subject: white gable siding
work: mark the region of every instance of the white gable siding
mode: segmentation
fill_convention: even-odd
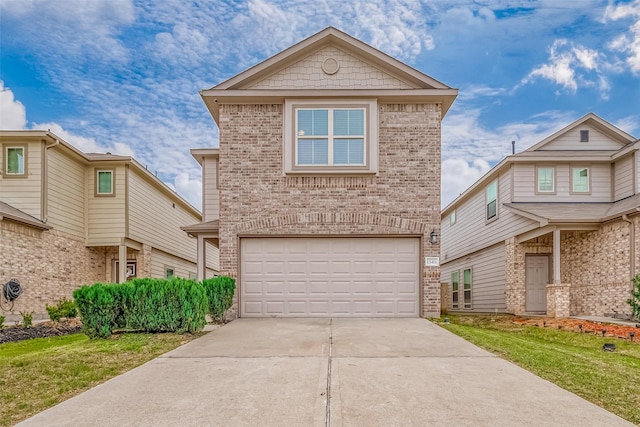
[[[95,166],[86,168],[85,178],[88,183],[88,231],[87,246],[115,246],[120,244],[122,239],[125,235],[125,170],[124,166],[119,166],[115,168],[115,180],[114,184],[115,196],[111,197],[101,197],[95,196],[95,169],[111,169],[114,167],[108,166]]]
[[[219,192],[217,180],[218,178],[218,158],[204,157],[202,168],[203,180],[203,221],[207,222],[219,218]]]
[[[441,227],[442,238],[441,247],[442,262],[446,263],[464,255],[469,254],[491,245],[502,242],[510,237],[536,228],[540,223],[522,217],[506,210],[501,205],[510,201],[511,189],[511,171],[499,177],[498,194],[498,219],[487,223],[485,209],[485,187],[479,188],[474,195],[463,204],[456,207],[456,222],[452,227],[448,217],[443,219]]]
[[[622,145],[591,126],[584,124],[575,128],[560,136],[554,140],[549,142],[542,147],[537,151],[558,150],[618,150]],[[580,130],[589,130],[589,142],[580,142]]]
[[[330,89],[355,89],[359,88],[374,89],[412,89],[410,85],[368,64],[353,56],[334,47],[326,47],[265,79],[251,86],[250,89],[311,89],[315,88]],[[335,58],[339,64],[339,70],[334,74],[326,74],[322,68],[323,61],[328,58]]]
[[[634,156],[627,156],[626,158],[618,160],[614,165],[614,201],[616,201],[634,195],[633,170],[634,162]]]
[[[505,268],[505,247],[502,243],[461,258],[453,262],[447,263],[441,267],[441,282],[451,285],[451,273],[459,270],[461,279],[464,269],[472,268],[472,310],[458,310],[461,311],[486,312],[502,312],[506,311],[505,292],[506,275]],[[461,285],[460,294],[461,301],[463,294]]]
[[[41,219],[41,194],[42,166],[41,162],[42,152],[42,142],[28,142],[26,165],[28,176],[27,178],[3,178],[0,172],[0,199],[4,202],[36,218]],[[5,166],[3,143],[9,145],[12,141],[3,139],[0,146],[0,170],[3,170]],[[26,144],[23,142],[15,142],[20,145]]]
[[[85,177],[85,164],[64,154],[56,148],[51,148],[47,154],[48,168],[47,191],[48,195],[47,210],[48,224],[59,230],[81,238],[85,238],[85,204],[86,200]]]
[[[551,164],[545,163],[539,165],[546,167],[551,166],[555,168],[555,194],[536,194],[536,164],[515,164],[512,168],[514,175],[514,183],[513,202],[611,202],[611,170],[609,164],[586,164],[581,163],[571,164]],[[571,194],[571,170],[573,166],[577,167],[584,166],[589,167],[591,176],[591,194]]]

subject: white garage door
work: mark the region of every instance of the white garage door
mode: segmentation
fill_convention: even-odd
[[[316,238],[241,238],[241,273],[240,294],[241,317],[417,317],[419,313],[419,238]]]

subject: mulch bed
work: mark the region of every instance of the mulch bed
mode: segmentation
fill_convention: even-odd
[[[532,326],[560,329],[580,333],[588,333],[603,336],[603,330],[605,337],[615,337],[629,339],[632,332],[635,334],[633,341],[640,343],[640,327],[632,325],[624,325],[596,322],[579,319],[567,318],[558,319],[552,318],[529,318],[515,317],[514,323]]]
[[[67,319],[57,322],[49,321],[35,324],[29,328],[25,328],[21,326],[6,326],[0,330],[0,343],[15,342],[33,338],[40,338],[74,334],[82,331],[82,322],[78,319]]]

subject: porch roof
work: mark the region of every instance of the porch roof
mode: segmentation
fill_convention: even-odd
[[[218,234],[219,230],[219,220],[210,220],[212,221],[203,222],[191,225],[180,227],[181,229],[189,234],[196,236],[199,234]]]
[[[11,221],[18,222],[30,226],[40,230],[49,230],[53,228],[52,226],[46,224],[42,221],[10,205],[4,202],[0,201],[0,220],[6,219]]]

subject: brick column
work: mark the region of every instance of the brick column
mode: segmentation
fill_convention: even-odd
[[[557,284],[551,284],[547,285],[547,316],[557,318],[570,317],[570,292],[571,284]]]

